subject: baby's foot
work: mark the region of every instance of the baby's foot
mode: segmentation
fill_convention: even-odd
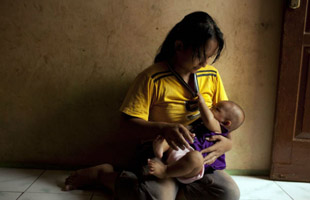
[[[163,150],[164,152],[163,145],[164,139],[163,137],[159,135],[159,137],[158,135],[154,141],[153,139],[153,150],[155,157],[160,158],[160,160],[163,156]]]
[[[158,159],[148,159],[148,163],[149,173],[150,174],[162,179],[167,177],[166,171],[167,167],[168,166],[163,163]]]
[[[65,185],[63,189],[65,191],[80,189],[89,186],[96,184],[98,181],[98,175],[99,171],[103,172],[104,173],[109,173],[114,171],[113,166],[109,164],[103,164],[101,165],[85,169],[83,169],[73,172],[65,181]]]

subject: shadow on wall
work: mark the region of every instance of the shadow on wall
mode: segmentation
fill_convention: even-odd
[[[40,108],[32,108],[38,110],[42,113],[40,117],[34,116],[29,116],[35,119],[24,129],[20,130],[19,128],[13,129],[13,133],[18,137],[12,137],[3,149],[7,152],[5,156],[12,159],[3,162],[12,163],[20,163],[28,165],[35,165],[39,167],[78,167],[99,164],[105,162],[117,164],[125,163],[131,160],[135,144],[129,142],[127,133],[118,131],[120,130],[119,122],[120,116],[119,108],[130,84],[126,82],[119,83],[109,81],[104,84],[82,90],[77,94],[65,94],[61,101],[51,108],[48,106],[46,101],[42,103],[38,102]],[[57,101],[57,95],[52,96],[49,92],[49,102]],[[132,148],[132,152],[127,150]]]

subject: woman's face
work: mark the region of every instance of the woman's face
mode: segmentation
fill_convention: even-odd
[[[206,60],[200,60],[197,58],[193,58],[193,51],[191,47],[187,48],[188,49],[180,48],[181,49],[176,52],[176,63],[175,67],[179,68],[182,72],[187,73],[194,73],[198,71],[201,67],[205,67],[208,63],[209,62],[211,62],[215,59],[210,59],[216,54],[218,47],[218,42],[214,39],[210,39],[207,43],[205,49],[205,54]]]

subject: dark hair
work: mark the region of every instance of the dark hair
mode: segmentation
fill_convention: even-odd
[[[168,34],[166,38],[163,43],[159,49],[157,54],[154,60],[155,64],[157,62],[165,61],[173,57],[175,52],[175,41],[179,40],[183,42],[184,48],[192,47],[193,51],[193,58],[198,58],[199,60],[206,59],[205,50],[205,46],[208,40],[212,39],[216,39],[218,43],[218,48],[216,56],[213,63],[219,58],[224,45],[223,35],[221,31],[216,24],[212,17],[204,12],[200,11],[198,12],[194,12],[184,17],[180,22],[176,24]]]

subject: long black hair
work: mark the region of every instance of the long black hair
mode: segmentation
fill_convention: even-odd
[[[201,61],[202,59],[206,60],[205,50],[205,46],[208,40],[212,39],[216,39],[218,43],[218,48],[216,56],[213,63],[219,58],[223,48],[224,44],[223,34],[211,16],[204,12],[200,11],[191,13],[186,16],[178,23],[173,27],[166,37],[157,54],[154,60],[154,63],[168,60],[174,56],[175,52],[175,41],[180,40],[183,44],[185,48],[191,47],[193,50],[193,58],[197,58]]]

